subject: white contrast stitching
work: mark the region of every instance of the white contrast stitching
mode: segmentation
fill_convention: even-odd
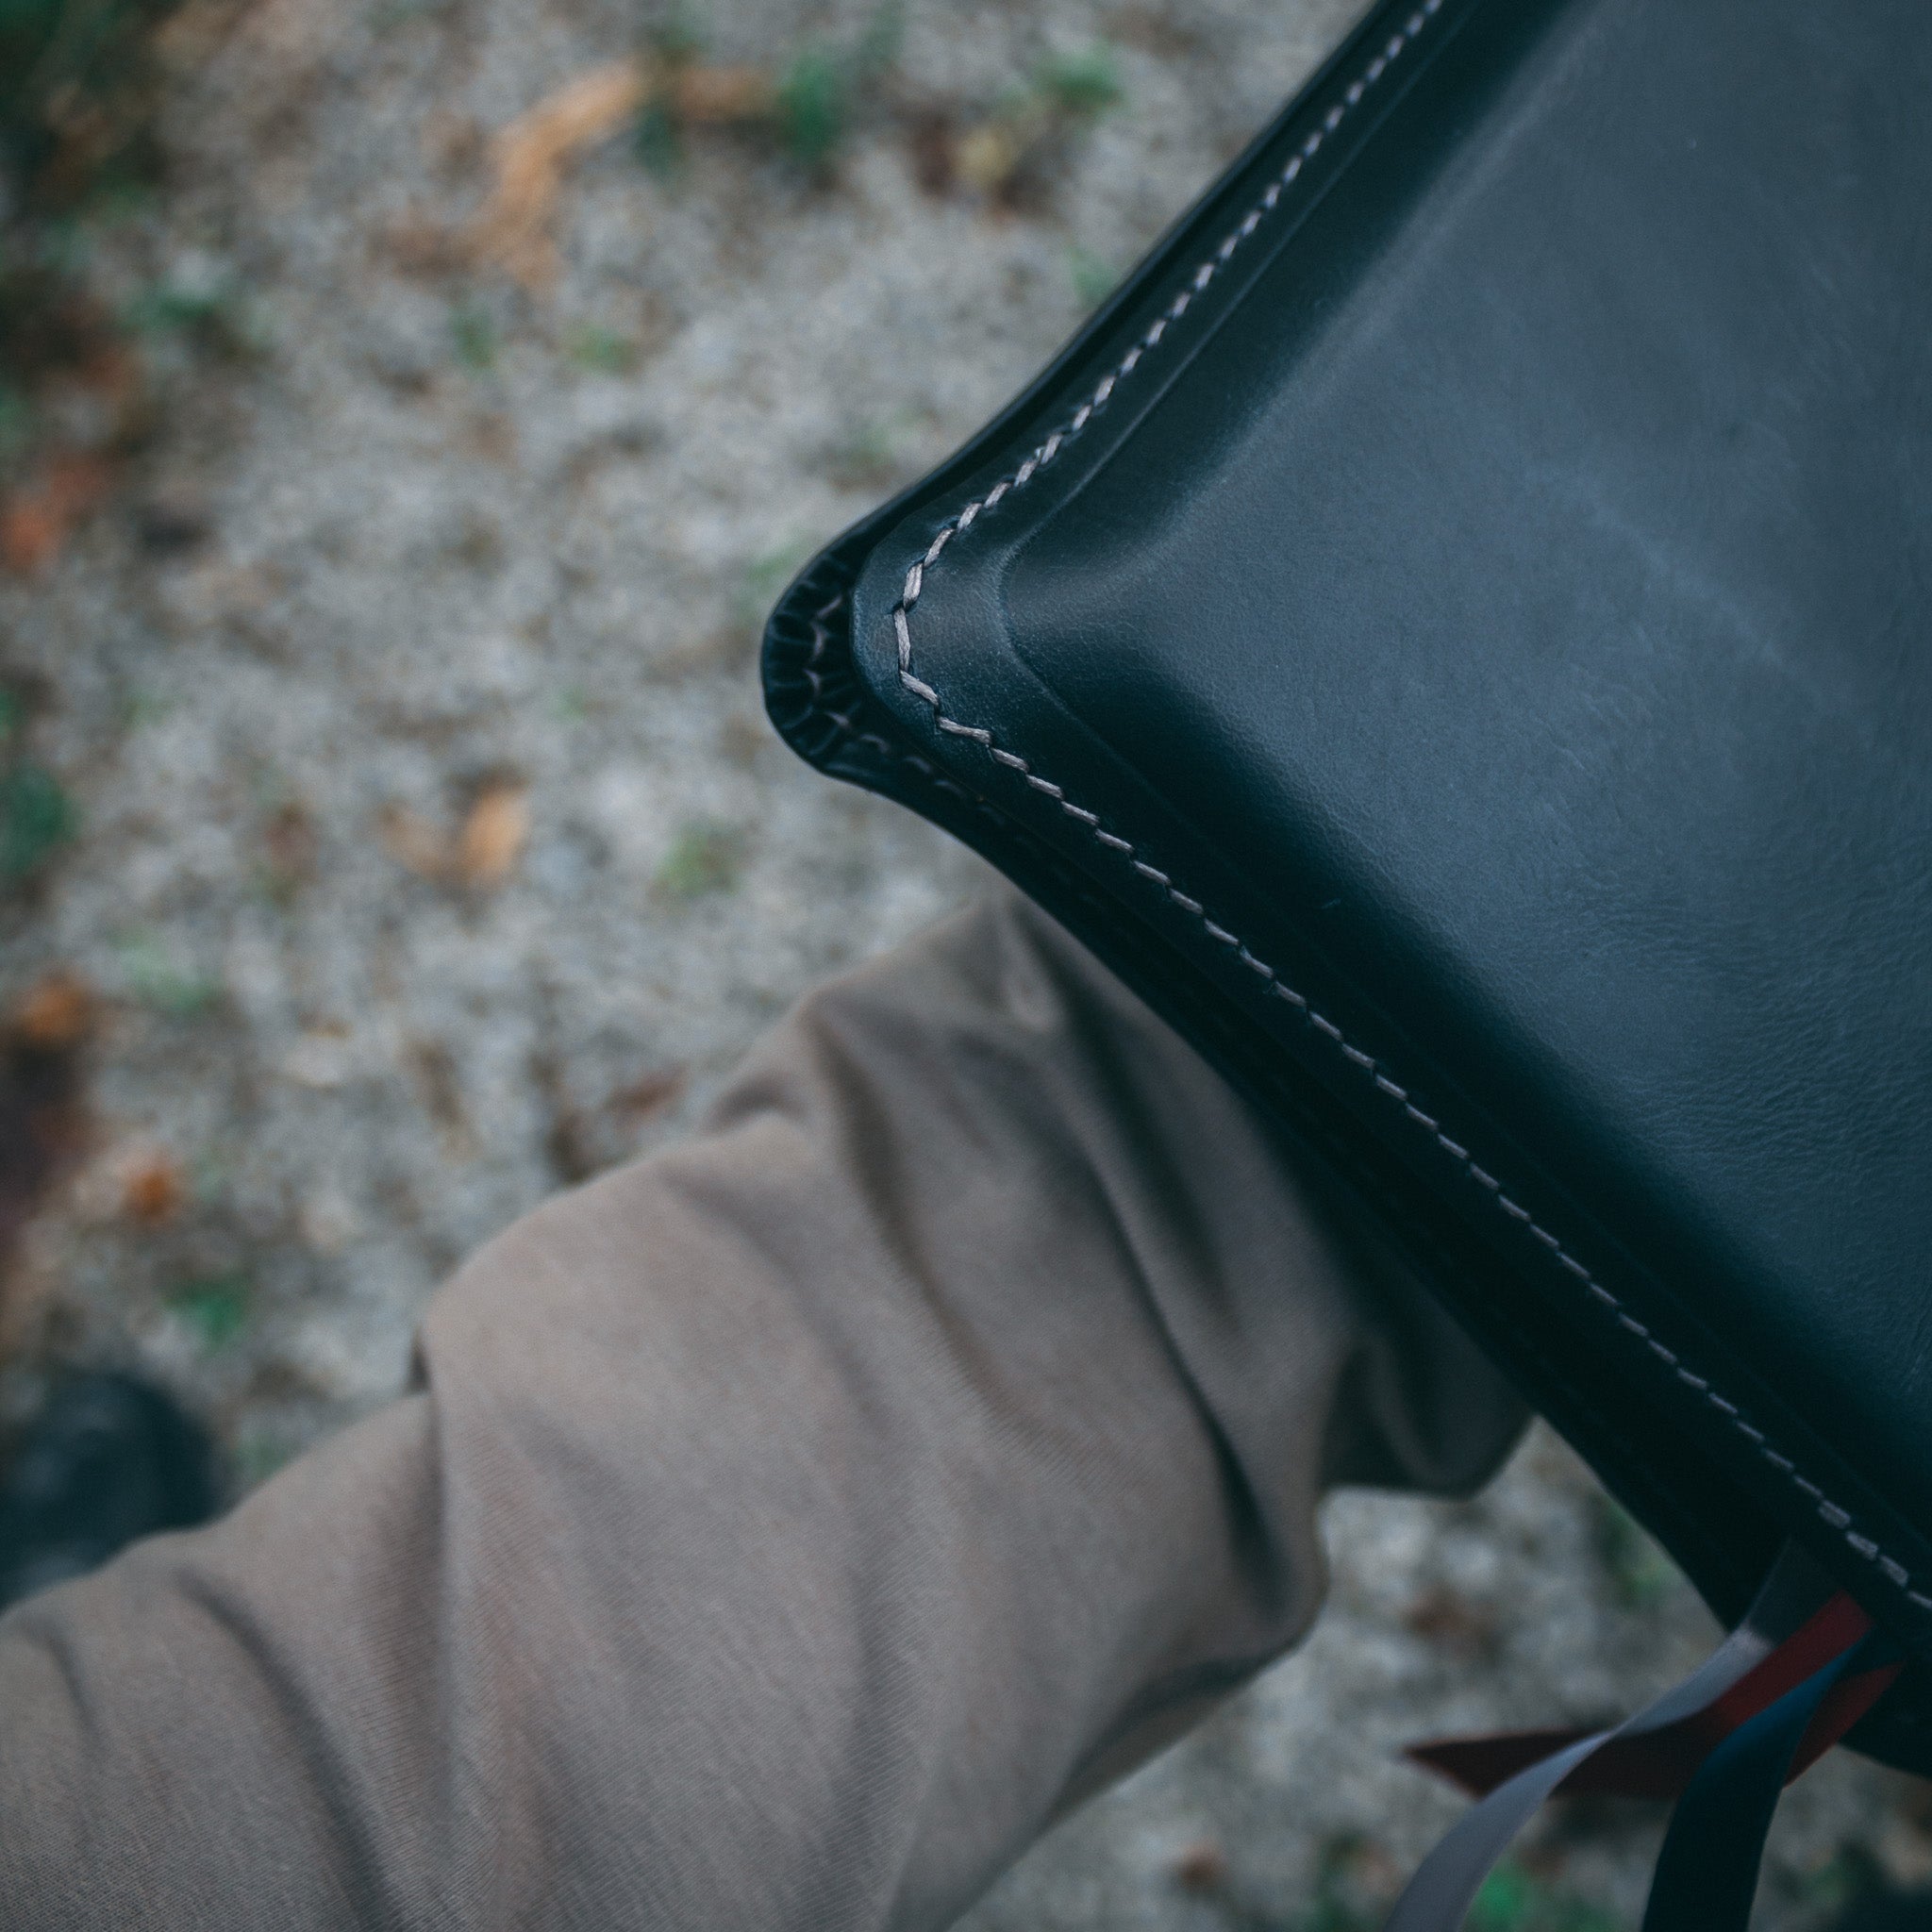
[[[1657,1355],[1769,1464],[1815,1502],[1820,1516],[1916,1606],[1932,1610],[1932,1599],[1909,1589],[1910,1574],[1874,1541],[1853,1530],[1851,1514],[1831,1502],[1703,1378],[1686,1368],[1545,1228],[1409,1099],[1410,1095],[1239,938],[1208,918],[1201,903],[1183,892],[1168,874],[1142,858],[1133,842],[1104,828],[1098,815],[1067,800],[1063,788],[1041,776],[1028,759],[996,743],[992,731],[948,716],[939,691],[913,672],[909,616],[924,590],[925,577],[953,539],[1029,482],[1105,408],[1120,382],[1131,375],[1283,196],[1316,154],[1441,9],[1444,0],[1424,1],[1325,114],[1256,204],[1192,274],[1181,290],[1080,406],[1008,475],[968,503],[934,535],[924,554],[909,568],[891,615],[901,686],[926,706],[942,734],[977,743],[999,764],[1054,801],[1106,849],[1120,857],[1264,981],[1267,992],[1291,1007],[1433,1138],[1440,1147],[1634,1337]],[[890,754],[896,751],[882,739],[857,734]],[[811,657],[816,664],[824,636],[821,629]]]
[[[1004,824],[1011,823],[998,808],[938,771],[928,759],[874,732],[862,730],[849,713],[833,709],[825,699],[824,681],[820,670],[830,638],[826,622],[846,601],[842,591],[811,613],[809,620],[813,636],[811,648],[801,669],[811,689],[811,709],[833,724],[840,734],[835,742],[852,741],[913,769],[927,783]]]

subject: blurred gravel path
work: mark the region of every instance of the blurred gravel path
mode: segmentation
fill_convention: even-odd
[[[450,241],[482,199],[490,135],[571,77],[632,50],[640,19],[614,0],[259,0],[187,81],[171,112],[175,177],[166,201],[83,237],[98,286],[124,300],[158,290],[224,318],[227,364],[158,336],[148,351],[166,408],[125,505],[85,529],[43,581],[0,583],[3,669],[34,692],[32,747],[81,807],[84,830],[36,897],[0,912],[0,994],[75,970],[104,1001],[90,1056],[92,1151],[31,1232],[0,1310],[0,1414],[24,1414],[52,1363],[138,1362],[213,1414],[249,1477],[394,1392],[422,1303],[462,1253],[558,1187],[685,1129],[752,1035],[818,975],[908,935],[973,890],[976,864],[913,820],[810,775],[764,727],[750,653],[762,607],[814,543],[945,452],[1021,382],[1348,25],[1349,0],[910,6],[896,78],[859,107],[832,180],[815,183],[754,141],[700,135],[670,182],[614,141],[576,169],[557,210],[560,274],[545,291],[450,269]],[[1195,1738],[1065,1825],[970,1921],[1005,1928],[1367,1927],[1399,1871],[1457,1807],[1391,1758],[1402,1740],[1442,1730],[1594,1715],[1628,1706],[1708,1642],[1706,1618],[1555,1443],[1539,1435],[1488,1496],[1463,1509],[1349,1496],[1334,1506],[1335,1607],[1314,1641]],[[1108,44],[1124,92],[1017,211],[921,187],[937,130],[984,115],[1046,58]],[[1896,1779],[1835,1761],[1787,1807],[1763,1923],[1805,1925],[1875,1870],[1912,1879],[1932,1871],[1932,1824]],[[1635,1925],[1650,1820],[1601,1809],[1543,1832],[1485,1932]],[[865,12],[720,0],[704,20],[714,58],[770,63],[817,35],[858,35]]]

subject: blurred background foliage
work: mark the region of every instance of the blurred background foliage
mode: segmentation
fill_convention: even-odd
[[[115,461],[140,441],[144,411],[126,341],[145,319],[114,317],[88,286],[79,225],[109,206],[151,193],[164,171],[156,128],[166,67],[160,32],[181,9],[181,0],[0,0],[0,566],[31,571],[57,550],[67,528],[107,496]],[[62,414],[63,394],[81,403],[63,413],[92,415],[91,434],[59,436],[49,420]]]
[[[158,159],[151,137],[159,73],[154,30],[177,9],[181,0],[0,0],[0,160],[9,215],[70,208],[114,183],[141,183],[151,178]]]

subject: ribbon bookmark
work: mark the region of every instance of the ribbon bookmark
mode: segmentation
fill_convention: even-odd
[[[1490,1871],[1546,1798],[1562,1792],[1677,1797],[1724,1740],[1776,1706],[1783,1709],[1794,1741],[1778,1767],[1788,1780],[1808,1766],[1874,1705],[1901,1668],[1889,1651],[1858,1650],[1873,1629],[1867,1614],[1794,1545],[1787,1544],[1741,1624],[1696,1672],[1619,1726],[1596,1732],[1543,1731],[1436,1742],[1416,1747],[1409,1755],[1481,1796],[1479,1802],[1438,1844],[1413,1876],[1387,1922],[1386,1932],[1456,1932]],[[1816,1690],[1807,1700],[1793,1696],[1803,1686]]]

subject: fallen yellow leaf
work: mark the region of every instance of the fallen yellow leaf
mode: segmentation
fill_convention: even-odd
[[[472,231],[471,245],[478,259],[495,263],[529,288],[548,284],[556,273],[556,251],[547,228],[567,165],[578,153],[611,134],[638,111],[646,97],[647,76],[642,61],[628,58],[582,74],[510,122],[491,145],[496,175],[492,191]]]
[[[131,1219],[148,1225],[160,1225],[174,1219],[182,1204],[186,1191],[178,1167],[165,1155],[156,1153],[139,1160],[125,1175],[122,1201],[123,1212]]]
[[[956,151],[957,175],[967,186],[982,193],[996,195],[1008,188],[1024,156],[1024,142],[1011,126],[995,120],[972,130],[958,144]]]
[[[463,883],[486,889],[500,885],[513,870],[526,841],[529,823],[526,787],[515,781],[495,781],[482,789],[472,806],[458,837],[456,870]]]

